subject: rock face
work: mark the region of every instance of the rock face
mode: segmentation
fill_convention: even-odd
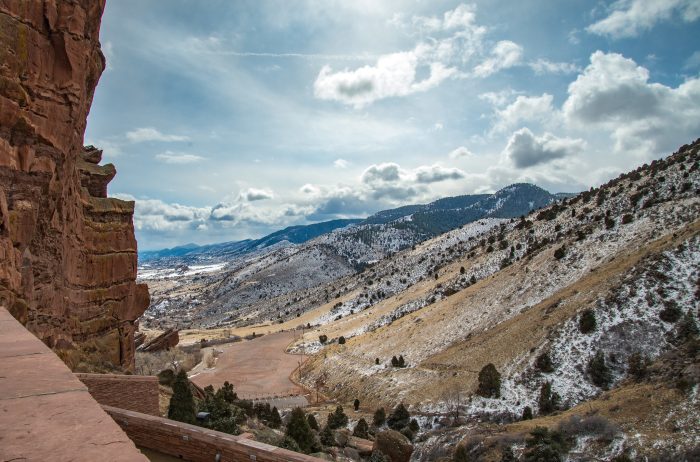
[[[83,138],[94,89],[106,64],[99,43],[100,22],[105,0],[1,0],[0,5],[0,303],[74,368],[98,362],[103,368],[133,369],[135,321],[149,304],[148,287],[135,283],[137,256],[132,219],[135,204],[107,197],[107,185],[116,173],[113,165],[98,166],[102,153],[93,147],[83,148]]]
[[[178,331],[171,328],[167,330],[155,338],[138,346],[138,351],[149,352],[155,352],[157,351],[168,350],[176,346],[179,342],[179,335]]]

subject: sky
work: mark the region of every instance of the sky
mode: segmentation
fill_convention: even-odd
[[[489,0],[470,2],[428,0],[107,0],[100,38],[107,65],[96,91],[84,142],[104,149],[104,162],[114,163],[119,173],[109,186],[110,195],[137,202],[134,221],[140,251],[193,243],[201,244],[256,238],[283,227],[340,218],[363,217],[380,210],[455,195],[490,192],[516,182],[531,182],[552,192],[576,192],[595,186],[651,160],[667,155],[700,136],[700,0],[627,0],[607,1]]]

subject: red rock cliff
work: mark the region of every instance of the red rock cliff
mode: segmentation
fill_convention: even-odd
[[[83,138],[94,89],[106,64],[99,43],[100,20],[106,0],[0,0],[0,303],[74,368],[90,368],[90,363],[130,370],[133,366],[135,321],[147,307],[149,300],[147,286],[135,283],[137,258],[132,218],[134,203],[106,197],[107,184],[117,172],[111,164],[100,166],[101,152],[93,148],[83,148]]]

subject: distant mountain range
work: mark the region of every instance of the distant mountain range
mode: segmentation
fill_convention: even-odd
[[[213,244],[200,246],[192,243],[168,249],[139,252],[139,261],[143,262],[164,259],[181,259],[185,260],[205,258],[227,260],[256,251],[286,243],[301,244],[336,230],[353,226],[366,235],[368,229],[373,232],[390,230],[399,231],[410,236],[407,242],[413,243],[421,241],[483,218],[512,218],[527,214],[532,210],[546,206],[557,200],[572,196],[571,194],[553,194],[535,185],[524,183],[509,185],[493,194],[465,195],[443,198],[427,204],[408,205],[378,212],[365,219],[340,219],[308,225],[292,226],[270,234],[259,239],[251,239]]]

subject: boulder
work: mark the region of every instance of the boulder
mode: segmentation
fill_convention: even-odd
[[[382,452],[392,462],[409,462],[413,449],[411,442],[402,434],[393,430],[385,430],[377,434],[373,447],[373,451],[378,450]]]

